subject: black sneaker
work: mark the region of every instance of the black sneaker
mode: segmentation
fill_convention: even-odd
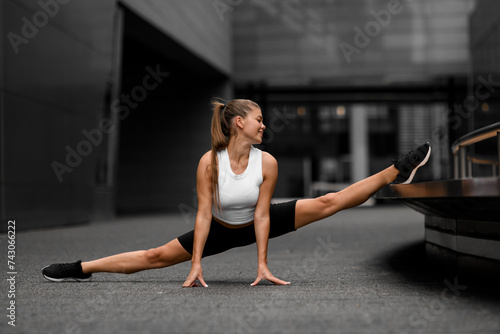
[[[54,264],[47,266],[42,269],[42,273],[44,277],[48,280],[55,282],[62,282],[67,280],[84,281],[90,281],[93,274],[83,274],[81,264],[82,260],[72,263],[64,263]]]
[[[430,156],[431,152],[431,147],[428,142],[424,144],[411,151],[402,158],[398,160],[393,160],[394,166],[400,171],[395,181],[401,184],[409,184],[413,179],[418,168],[426,164]]]

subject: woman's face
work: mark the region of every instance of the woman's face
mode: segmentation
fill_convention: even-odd
[[[241,119],[242,129],[243,134],[252,141],[252,144],[258,144],[262,143],[263,136],[264,130],[266,127],[263,122],[263,117],[260,108],[254,108],[249,112],[247,113],[246,117]]]

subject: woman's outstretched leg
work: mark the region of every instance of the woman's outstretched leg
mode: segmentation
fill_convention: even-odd
[[[43,276],[49,280],[57,282],[68,280],[86,281],[91,279],[92,273],[104,272],[129,274],[144,270],[160,268],[166,267],[190,260],[191,256],[181,245],[177,239],[175,239],[162,246],[153,249],[122,253],[91,261],[86,262],[82,262],[55,264],[45,267],[42,271]]]
[[[104,272],[129,274],[138,272],[144,270],[161,268],[170,266],[190,260],[191,256],[181,245],[177,239],[175,239],[162,246],[156,248],[123,253],[110,256],[91,261],[81,263],[83,273],[87,274],[92,273]]]
[[[359,181],[336,193],[329,193],[320,197],[312,199],[306,199],[298,200],[296,204],[295,225],[297,229],[311,223],[328,217],[342,210],[357,206],[368,200],[374,193],[395,180],[399,172],[393,165],[384,170],[363,180]]]
[[[413,150],[400,160],[395,161],[393,165],[378,173],[355,183],[339,192],[335,193],[330,193],[314,199],[306,199],[297,201],[295,215],[295,228],[299,228],[332,215],[342,210],[357,206],[363,203],[376,192],[385,186],[396,180],[400,183],[406,184],[411,182],[417,169],[422,166],[428,161],[431,151],[429,142]]]

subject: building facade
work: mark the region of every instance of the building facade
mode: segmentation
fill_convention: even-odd
[[[187,214],[191,219],[196,211],[195,174],[199,157],[210,148],[210,98],[247,97],[261,104],[267,127],[262,147],[277,157],[281,169],[275,197],[303,197],[333,191],[386,167],[392,159],[426,140],[434,146],[430,167],[418,175],[417,181],[451,178],[450,144],[460,135],[499,120],[500,12],[498,1],[492,0],[312,0],[266,0],[230,1],[226,0],[168,1],[95,0],[81,1],[51,0],[6,0],[2,2],[0,77],[0,206],[3,219],[17,219],[20,229],[62,225],[106,219],[118,214],[168,212]]]
[[[143,2],[106,0],[76,1],[50,0],[43,1],[7,0],[2,2],[1,106],[1,210],[3,219],[17,219],[19,229],[69,224],[110,217],[116,212],[177,210],[180,203],[193,203],[196,167],[199,156],[210,147],[209,121],[210,113],[209,101],[211,96],[230,96],[228,81],[232,72],[230,22],[221,20],[210,2],[162,1]]]
[[[261,103],[269,121],[276,122],[273,136],[268,138],[265,148],[278,157],[280,162],[280,179],[277,190],[278,196],[306,196],[338,189],[378,171],[388,165],[391,159],[406,153],[420,143],[430,141],[433,147],[433,158],[428,169],[418,175],[418,181],[443,179],[451,176],[450,145],[460,132],[448,122],[455,114],[454,105],[461,102],[469,94],[468,85],[471,70],[469,18],[475,8],[474,0],[376,1],[274,1],[244,1],[234,11],[233,29],[236,95],[250,96]]]

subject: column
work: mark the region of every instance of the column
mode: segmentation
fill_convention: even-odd
[[[356,182],[369,176],[369,149],[368,134],[368,111],[366,105],[358,104],[352,106],[350,111],[349,126],[350,149],[351,155],[351,182]]]

